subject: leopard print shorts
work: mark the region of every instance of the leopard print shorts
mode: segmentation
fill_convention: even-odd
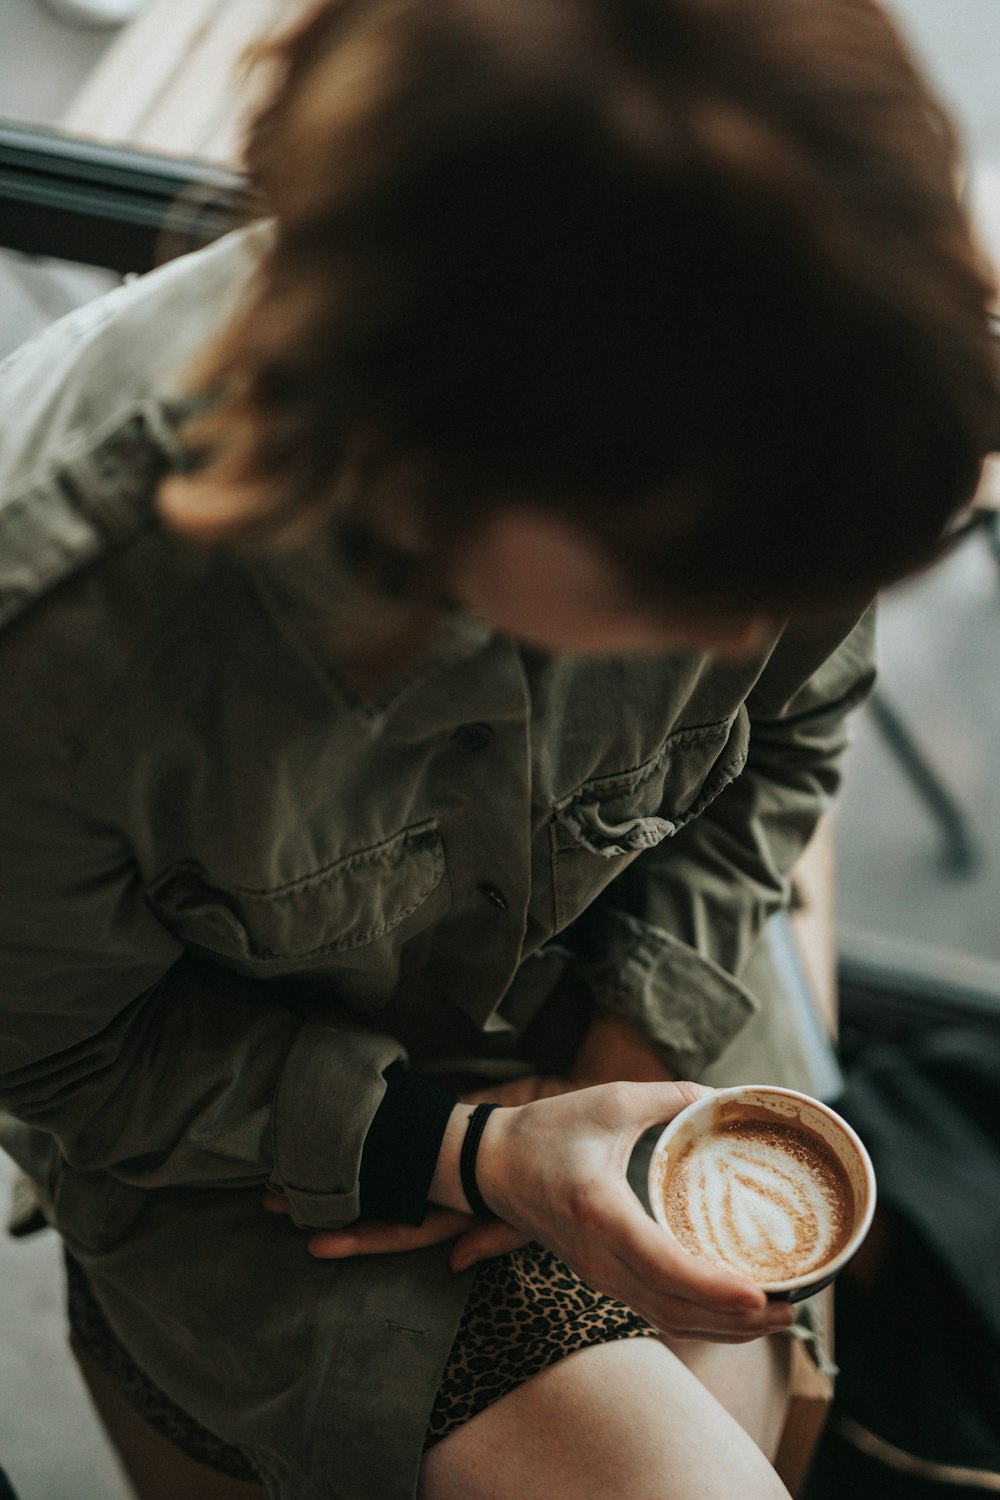
[[[656,1331],[627,1306],[588,1288],[562,1260],[533,1242],[505,1256],[484,1263],[476,1276],[443,1374],[424,1443],[425,1450],[519,1385],[571,1352],[593,1345],[638,1337],[656,1337]]]
[[[519,1385],[568,1354],[589,1346],[640,1337],[656,1337],[655,1330],[626,1306],[588,1288],[560,1259],[534,1242],[503,1257],[483,1263],[476,1274],[439,1387],[424,1444],[426,1450]],[[244,1452],[213,1435],[169,1399],[137,1366],[105,1320],[82,1268],[67,1254],[68,1320],[79,1345],[116,1383],[143,1419],[190,1457],[233,1478],[259,1483],[259,1476]]]

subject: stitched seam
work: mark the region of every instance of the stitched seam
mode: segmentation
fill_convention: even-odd
[[[307,887],[314,887],[319,890],[332,885],[342,876],[366,865],[376,868],[386,865],[397,850],[401,856],[395,863],[402,864],[409,853],[432,852],[436,866],[443,861],[440,838],[435,820],[431,819],[408,827],[373,845],[354,851],[293,880],[271,887],[252,887],[218,881],[212,878],[203,866],[195,861],[181,861],[167,867],[152,879],[148,888],[153,895],[174,877],[182,873],[194,874],[202,878],[206,888],[214,892],[264,899],[287,896]],[[406,851],[406,844],[412,844],[412,851]]]
[[[587,779],[578,784],[571,792],[553,804],[555,811],[561,811],[579,798],[581,792],[605,793],[609,791],[638,789],[658,771],[669,754],[679,747],[702,743],[712,738],[730,734],[736,716],[701,725],[679,729],[668,736],[652,756],[632,768]]]
[[[353,933],[348,936],[295,955],[283,955],[264,948],[256,949],[248,945],[251,956],[268,960],[287,961],[292,957],[296,959],[316,957],[328,953],[348,951],[376,940],[392,930],[420,907],[441,882],[443,871],[420,891],[411,903],[396,913],[381,926],[360,934]]]
[[[407,905],[396,911],[382,924],[361,933],[353,932],[311,949],[288,953],[281,953],[252,941],[250,932],[238,914],[225,905],[209,910],[220,910],[232,920],[242,956],[264,962],[286,962],[313,958],[332,953],[348,951],[376,940],[393,930],[423,905],[430,895],[441,885],[445,875],[444,858],[437,852],[429,877]],[[153,903],[160,915],[167,917],[174,915],[153,897]],[[206,892],[224,893],[227,888],[206,885]]]

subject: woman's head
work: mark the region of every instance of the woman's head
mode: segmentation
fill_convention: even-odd
[[[996,425],[996,373],[985,312],[991,293],[955,200],[953,137],[888,21],[866,0],[325,0],[269,55],[277,86],[250,139],[248,166],[275,220],[275,237],[251,302],[212,352],[203,379],[221,398],[197,436],[209,459],[197,481],[173,486],[167,503],[179,524],[217,534],[266,534],[307,516],[350,515],[381,527],[394,510],[443,569],[511,508],[578,530],[600,549],[635,600],[747,615],[844,604],[928,559],[951,513],[969,497]]]

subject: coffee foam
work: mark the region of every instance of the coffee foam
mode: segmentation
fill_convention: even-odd
[[[664,1187],[664,1206],[671,1229],[685,1247],[761,1284],[790,1280],[823,1266],[838,1254],[849,1238],[853,1215],[853,1194],[845,1170],[828,1146],[805,1127],[758,1118],[735,1120],[697,1136],[669,1166]]]

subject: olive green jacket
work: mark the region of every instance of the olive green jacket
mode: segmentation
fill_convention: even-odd
[[[546,1006],[570,1036],[574,995],[628,1017],[659,1044],[681,1075],[697,1074],[741,1027],[756,1003],[738,977],[766,918],[787,899],[787,874],[837,787],[847,712],[872,681],[871,620],[795,625],[748,662],[722,664],[705,655],[591,660],[534,655],[461,613],[444,618],[419,659],[374,695],[351,688],[337,655],[335,622],[380,606],[334,554],[272,562],[184,544],[159,525],[152,505],[158,480],[177,455],[175,420],[186,365],[239,296],[257,258],[257,232],[236,236],[126,287],[50,329],[0,367],[0,1087],[7,1146],[37,1180],[48,1212],[109,1290],[131,1274],[124,1248],[165,1202],[270,1184],[288,1196],[298,1225],[337,1226],[357,1217],[360,1150],[393,1061],[454,1079],[509,1077],[537,1063],[524,1031]],[[449,1294],[412,1409],[417,1437],[461,1300]],[[248,1294],[225,1253],[210,1257],[214,1303]],[[362,1350],[377,1343],[386,1308],[374,1293],[354,1329]],[[345,1458],[344,1494],[392,1495],[400,1480],[359,1481]],[[198,1299],[176,1289],[170,1320]],[[187,1392],[173,1366],[159,1380]],[[127,1334],[126,1298],[113,1315]],[[222,1424],[209,1394],[200,1409]]]

